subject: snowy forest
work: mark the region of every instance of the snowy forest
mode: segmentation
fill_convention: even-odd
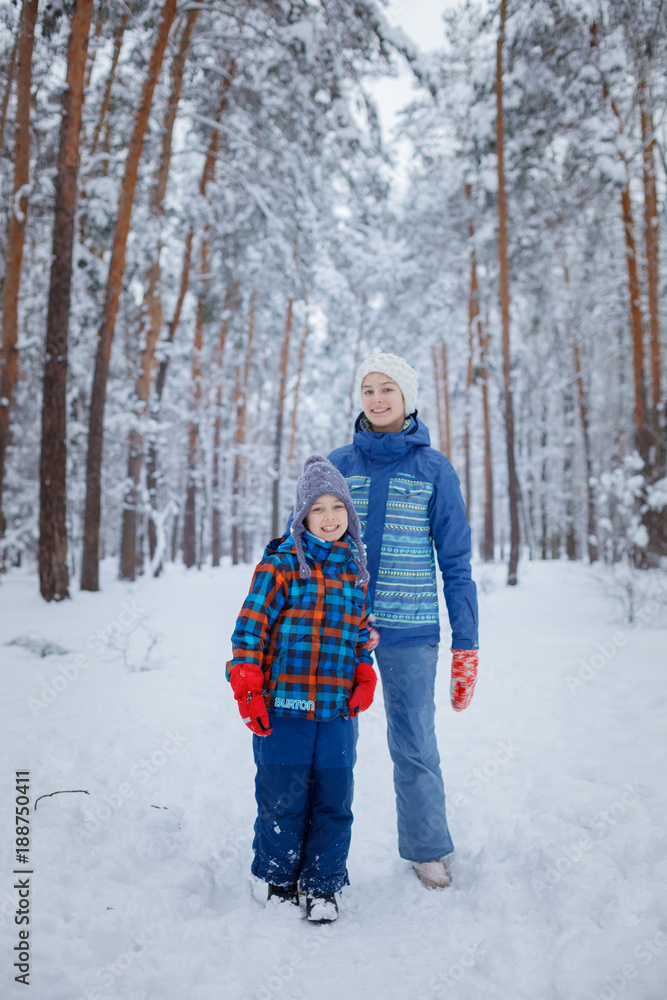
[[[664,203],[667,184],[667,11],[659,0],[539,0],[529,3],[461,4],[446,14],[442,45],[425,55],[388,18],[384,0],[128,1],[5,2],[0,5],[0,199],[3,205],[0,394],[0,539],[2,569],[34,564],[45,600],[66,598],[73,585],[98,590],[100,559],[113,557],[121,580],[158,572],[167,560],[191,566],[249,563],[270,537],[281,534],[304,457],[348,442],[359,406],[352,392],[355,365],[375,348],[404,355],[420,374],[420,414],[461,477],[476,553],[485,561],[509,559],[509,583],[516,582],[518,558],[658,565],[667,552],[664,355]],[[415,85],[392,142],[383,137],[371,83],[408,65]]]
[[[665,658],[667,619],[667,245],[667,4],[662,0],[93,0],[0,0],[0,760],[0,947],[3,997],[21,997],[29,984],[38,1000],[609,1000],[665,1000],[667,977]],[[283,534],[304,460],[349,443],[361,405],[354,388],[356,366],[376,350],[401,355],[419,372],[419,416],[459,476],[470,522],[480,627],[479,681],[466,712],[451,706],[450,626],[444,604],[433,704],[452,840],[450,887],[427,890],[399,848],[384,678],[358,723],[349,883],[339,892],[340,920],[320,927],[301,917],[308,907],[267,903],[267,884],[252,875],[255,780],[253,745],[225,673],[235,623],[257,560],[270,539]],[[409,36],[417,20],[444,9],[428,49]],[[405,79],[405,102],[391,121],[383,99]]]

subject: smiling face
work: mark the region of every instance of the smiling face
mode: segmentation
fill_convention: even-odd
[[[317,537],[329,541],[335,541],[340,539],[348,528],[348,514],[344,502],[332,494],[326,494],[315,500],[304,520],[306,528]]]
[[[369,374],[363,379],[362,388],[362,407],[373,431],[382,432],[397,432],[402,429],[405,419],[405,403],[400,389],[396,382],[383,373],[374,372]]]

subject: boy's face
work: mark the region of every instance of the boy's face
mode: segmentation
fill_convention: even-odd
[[[315,536],[328,541],[339,540],[347,530],[348,524],[348,516],[346,507],[342,500],[330,493],[317,498],[311,507],[305,519],[306,528]]]
[[[397,383],[384,373],[373,372],[365,377],[362,384],[362,407],[373,431],[382,432],[397,432],[402,429],[405,419],[405,405],[402,393]]]

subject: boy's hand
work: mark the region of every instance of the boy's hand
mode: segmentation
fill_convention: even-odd
[[[452,663],[450,692],[451,704],[455,711],[461,711],[468,707],[472,698],[477,677],[478,659],[478,650],[462,650],[452,649]]]
[[[230,681],[243,721],[253,733],[262,736],[269,735],[272,731],[265,702],[262,693],[264,678],[261,668],[252,664],[233,666],[229,672]]]
[[[239,701],[239,709],[244,722],[252,732],[259,736],[268,736],[273,731],[270,722],[263,695],[261,693],[250,696],[245,707],[242,701]]]
[[[361,661],[355,671],[351,693],[348,700],[349,717],[354,717],[361,711],[367,710],[372,703],[377,682],[377,678],[372,666]]]

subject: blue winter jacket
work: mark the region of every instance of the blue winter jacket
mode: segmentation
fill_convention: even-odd
[[[444,582],[444,592],[452,633],[451,648],[470,649],[478,648],[478,615],[476,589],[470,568],[471,540],[458,478],[450,462],[430,445],[429,431],[415,414],[409,417],[402,431],[390,433],[372,432],[363,413],[357,420],[352,444],[334,450],[328,457],[346,478],[355,508],[362,522],[370,581],[368,596],[383,646],[407,646],[437,643],[440,638],[435,551]]]

